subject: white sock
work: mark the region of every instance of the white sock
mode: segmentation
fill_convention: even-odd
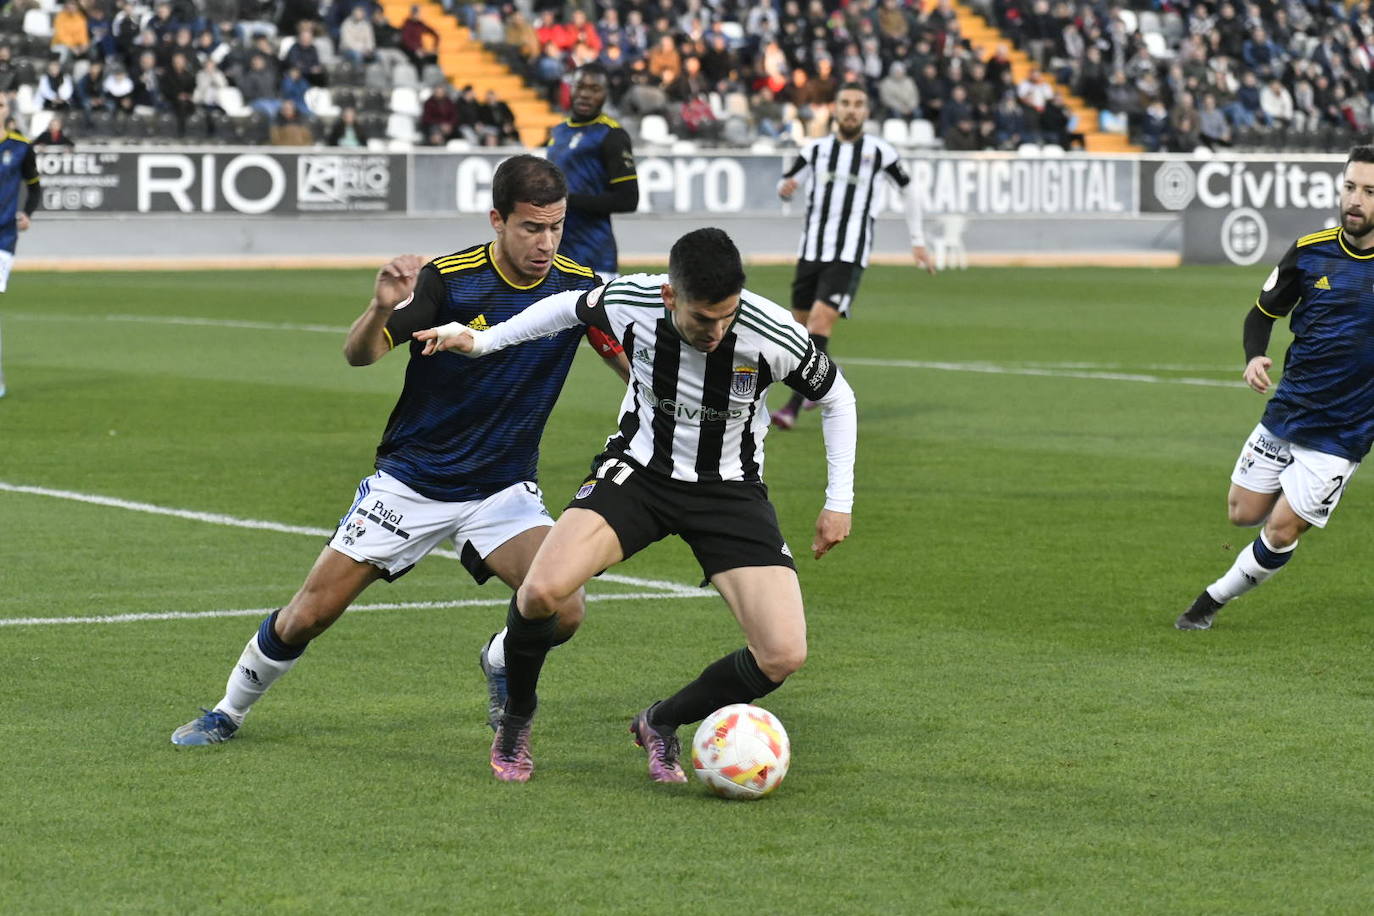
[[[1216,601],[1223,604],[1246,593],[1261,584],[1282,568],[1282,564],[1271,567],[1262,566],[1255,555],[1256,546],[1253,542],[1240,550],[1232,566],[1223,576],[1207,587],[1208,594]],[[1297,547],[1297,541],[1283,549],[1274,548],[1267,540],[1262,531],[1258,539],[1271,554],[1280,555],[1288,555]]]
[[[299,659],[275,660],[264,655],[258,645],[258,635],[256,631],[250,639],[228,679],[225,696],[215,707],[240,725],[252,706],[276,680],[292,668]]]
[[[492,639],[487,651],[488,664],[495,668],[502,669],[506,667],[504,642],[508,631],[504,628]]]

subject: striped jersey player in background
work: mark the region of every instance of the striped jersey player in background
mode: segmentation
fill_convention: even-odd
[[[856,420],[854,393],[836,367],[781,307],[745,289],[740,254],[726,233],[712,227],[685,234],[671,248],[668,275],[630,275],[587,293],[560,293],[483,333],[456,323],[417,333],[429,352],[450,348],[479,355],[583,325],[598,327],[620,341],[631,358],[631,381],[621,405],[618,428],[540,550],[508,613],[506,649],[508,698],[490,754],[494,773],[503,781],[527,781],[534,767],[529,744],[539,674],[564,613],[580,614],[579,594],[586,580],[672,533],[690,545],[705,576],[723,596],[745,634],[746,646],[708,665],[697,679],[636,715],[629,728],[647,754],[650,777],[657,782],[685,782],[677,730],[727,704],[752,701],[772,691],[803,664],[807,649],[803,603],[794,562],[763,484],[766,392],[777,381],[820,402],[829,481],[811,547],[817,560],[849,535],[851,522]]]
[[[838,318],[850,316],[863,271],[868,265],[875,227],[874,211],[882,178],[905,192],[905,211],[914,261],[933,275],[936,268],[925,247],[921,195],[902,166],[900,156],[891,143],[863,132],[870,111],[867,91],[858,83],[845,83],[837,94],[835,106],[836,132],[804,146],[787,170],[778,188],[779,197],[789,201],[806,180],[806,214],[793,284],[791,306],[795,320],[805,326],[815,347],[825,353]],[[806,399],[795,393],[786,405],[773,413],[773,423],[783,429],[793,428]]]
[[[1208,630],[1222,606],[1268,580],[1291,559],[1301,536],[1312,527],[1324,528],[1374,440],[1374,145],[1352,148],[1344,170],[1338,226],[1297,239],[1268,278],[1244,322],[1245,382],[1259,394],[1269,391],[1271,359],[1266,355],[1274,321],[1289,316],[1293,340],[1286,354],[1282,377],[1260,421],[1248,437],[1232,475],[1228,499],[1229,520],[1239,526],[1263,526],[1254,542],[1241,549],[1230,569],[1202,592],[1174,624],[1181,630]]]
[[[26,137],[16,131],[7,131],[0,139],[0,294],[6,290],[15,255],[19,232],[25,231],[30,227],[32,215],[40,204],[40,178],[32,145]],[[8,97],[0,92],[0,126],[8,120],[10,103]],[[6,389],[2,363],[0,363],[0,397],[4,396]]]
[[[352,504],[292,601],[264,619],[231,670],[224,697],[215,707],[172,733],[174,745],[208,745],[230,739],[261,695],[295,664],[311,641],[336,621],[364,589],[377,580],[395,581],[444,541],[452,540],[466,569],[479,584],[495,575],[513,589],[518,587],[552,523],[537,484],[538,446],[545,422],[564,382],[582,334],[571,329],[486,361],[475,362],[450,354],[438,359],[420,359],[421,346],[412,342],[404,385],[376,452],[375,473],[361,481]],[[495,240],[425,263],[417,256],[398,257],[379,270],[371,303],[349,330],[343,352],[351,365],[373,364],[418,329],[448,320],[478,328],[505,321],[551,293],[588,290],[599,285],[591,270],[557,255],[567,188],[557,167],[540,158],[523,154],[507,160],[497,169],[492,186]],[[573,596],[556,638],[568,638],[581,619],[581,595]]]

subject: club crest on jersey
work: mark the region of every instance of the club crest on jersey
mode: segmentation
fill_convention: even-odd
[[[4,152],[1,161],[5,167],[11,164],[13,154],[11,150],[7,149]]]
[[[732,394],[742,397],[750,396],[755,392],[757,377],[757,369],[752,367],[736,367],[732,375],[731,390]]]
[[[596,480],[589,480],[582,485],[575,494],[575,499],[583,499],[590,495],[596,484]]]

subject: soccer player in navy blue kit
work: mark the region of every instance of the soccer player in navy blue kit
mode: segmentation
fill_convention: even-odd
[[[1285,358],[1283,375],[1259,423],[1245,443],[1231,479],[1227,514],[1235,526],[1264,526],[1253,543],[1241,549],[1233,565],[1220,579],[1208,586],[1175,622],[1177,629],[1208,630],[1222,606],[1266,581],[1290,560],[1302,534],[1312,527],[1323,528],[1374,439],[1374,146],[1358,146],[1350,152],[1343,175],[1338,226],[1298,238],[1269,276],[1244,322],[1245,382],[1258,393],[1270,390],[1268,346],[1274,321],[1287,316],[1294,338]]]
[[[0,292],[5,292],[15,255],[18,233],[27,230],[31,223],[31,215],[37,209],[40,199],[39,175],[32,145],[26,137],[15,131],[7,131],[0,141]],[[9,118],[9,99],[0,93],[0,124],[4,124]],[[7,393],[2,364],[0,364],[0,397]]]
[[[560,252],[574,261],[591,266],[606,282],[618,275],[617,247],[611,221],[611,214],[635,212],[639,201],[639,188],[630,137],[620,124],[602,112],[608,93],[608,76],[604,68],[594,63],[583,66],[574,73],[570,118],[552,128],[547,150],[548,160],[559,166],[567,177],[569,190],[567,216]]]
[[[360,481],[355,499],[292,601],[264,619],[231,670],[223,700],[172,734],[174,745],[208,745],[232,738],[254,703],[349,606],[363,590],[378,579],[396,580],[444,541],[452,540],[466,569],[479,584],[495,575],[513,589],[519,586],[552,523],[537,484],[538,447],[543,428],[562,387],[582,334],[573,331],[552,335],[495,360],[476,362],[451,353],[438,360],[418,357],[424,347],[412,342],[404,386],[376,452],[375,473]],[[504,161],[493,178],[491,222],[497,239],[428,262],[416,256],[397,257],[378,272],[372,302],[350,328],[343,352],[352,366],[372,364],[416,331],[447,320],[477,329],[512,318],[534,302],[557,292],[592,289],[599,284],[592,271],[556,254],[564,216],[566,185],[558,168],[540,158],[523,154]],[[571,636],[582,616],[576,611],[561,623],[561,638]]]

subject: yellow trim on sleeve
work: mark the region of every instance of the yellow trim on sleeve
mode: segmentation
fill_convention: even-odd
[[[1319,242],[1333,239],[1338,236],[1342,230],[1338,227],[1333,227],[1328,229],[1313,233],[1307,235],[1299,238],[1296,243],[1296,247],[1304,247]]]
[[[608,183],[611,184],[632,180],[637,180],[637,174],[631,174],[631,175],[610,179]]]
[[[589,277],[595,276],[592,269],[561,255],[556,254],[554,258],[554,264],[564,271]]]
[[[439,268],[439,274],[444,275],[451,273],[476,269],[485,266],[489,261],[484,257],[477,260]]]
[[[34,185],[39,183],[41,179],[41,176],[37,176],[26,180],[26,184],[30,185]]]
[[[389,350],[395,348],[395,342],[388,328],[384,326],[382,330],[387,340]]]
[[[464,253],[446,256],[434,259],[435,267],[450,266],[454,264],[478,259],[486,256],[485,247],[473,251]]]
[[[17,140],[24,143],[30,143],[31,141],[23,134],[17,131],[11,130],[6,133],[6,138]]]
[[[1277,320],[1282,318],[1282,316],[1272,314],[1265,310],[1261,304],[1259,299],[1257,298],[1254,306],[1261,311],[1265,315]]]

